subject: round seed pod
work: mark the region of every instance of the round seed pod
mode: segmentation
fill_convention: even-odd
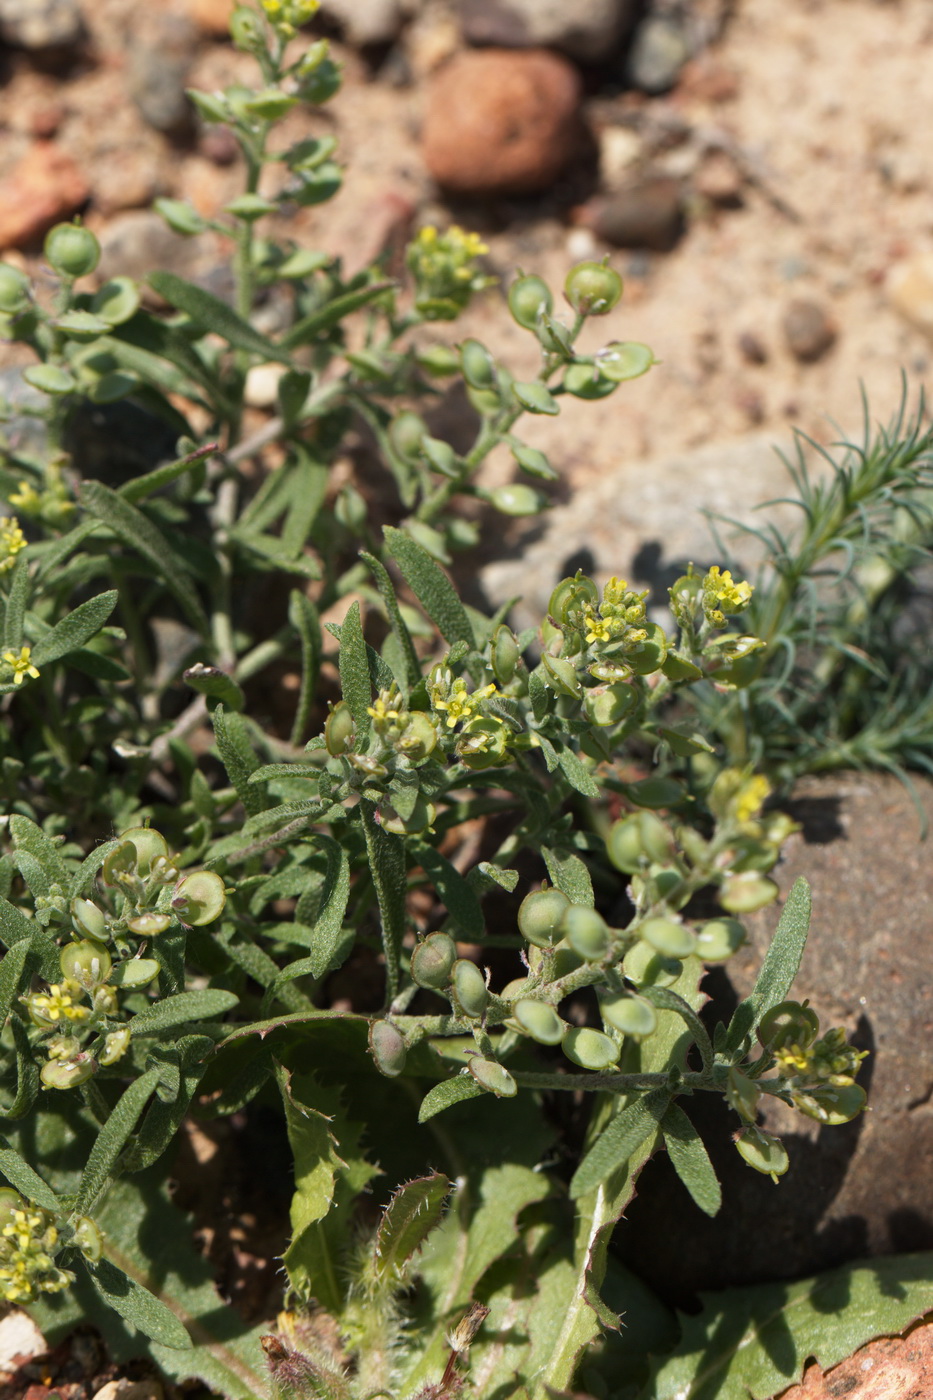
[[[402,459],[411,463],[418,461],[424,437],[428,435],[428,428],[423,418],[413,412],[407,410],[398,414],[389,426],[388,435],[391,446]]]
[[[148,875],[153,862],[160,857],[167,857],[169,853],[168,843],[158,830],[147,827],[135,827],[122,832],[119,840],[131,842],[136,850],[136,869],[139,875],[144,876]]]
[[[583,1068],[597,1071],[607,1069],[618,1061],[621,1052],[619,1045],[606,1034],[588,1027],[574,1027],[567,1030],[561,1042],[562,1051],[572,1062]]]
[[[696,939],[691,929],[686,926],[667,919],[658,917],[645,920],[638,929],[639,935],[657,951],[666,957],[681,959],[693,953],[696,948]]]
[[[403,1037],[396,1027],[387,1020],[379,1020],[371,1023],[368,1036],[370,1052],[378,1070],[386,1077],[396,1077],[404,1071],[407,1052]]]
[[[355,735],[355,726],[349,706],[346,701],[340,700],[330,712],[325,722],[324,731],[325,744],[327,751],[331,756],[337,756],[346,752],[353,747]]]
[[[27,277],[18,269],[7,263],[0,262],[0,312],[12,315],[24,309],[29,304],[29,282]]]
[[[551,595],[548,606],[548,613],[558,625],[570,622],[577,613],[582,613],[583,608],[588,604],[595,606],[599,600],[599,593],[596,585],[592,579],[583,576],[565,578],[556,586]]]
[[[98,265],[101,250],[99,242],[92,232],[78,223],[60,223],[51,229],[45,238],[44,249],[45,257],[56,273],[63,277],[76,278],[92,273]]]
[[[564,289],[565,295],[572,308],[580,315],[604,315],[611,311],[621,298],[623,291],[622,277],[603,262],[583,261],[571,269],[566,278]]]
[[[599,363],[603,375],[618,382],[623,382],[639,377],[647,372],[656,362],[652,351],[648,346],[637,342],[613,342],[599,355]]]
[[[59,958],[62,975],[68,980],[76,982],[86,990],[91,990],[106,983],[112,968],[112,961],[109,952],[100,944],[89,940],[70,944],[61,949]]]
[[[653,777],[628,785],[625,790],[628,797],[640,807],[656,809],[669,808],[677,805],[685,796],[684,785],[672,778],[664,777]]]
[[[789,1158],[785,1148],[778,1138],[754,1126],[749,1126],[735,1141],[736,1148],[745,1161],[754,1169],[775,1179],[786,1172],[789,1166]]]
[[[507,1002],[514,1002],[519,998],[523,997],[528,987],[529,977],[515,978],[507,984],[498,994],[500,1000]]]
[[[513,678],[520,661],[521,655],[516,637],[507,624],[500,624],[492,636],[490,647],[490,663],[495,676],[500,685],[508,685]]]
[[[223,879],[213,871],[198,870],[182,878],[175,887],[170,905],[181,923],[187,926],[200,927],[212,922],[224,911],[226,893]]]
[[[467,959],[456,959],[452,969],[452,980],[457,1003],[465,1015],[474,1019],[482,1018],[489,998],[483,974],[476,964]]]
[[[520,906],[517,919],[519,928],[525,940],[539,947],[548,947],[557,942],[560,936],[558,929],[564,914],[570,907],[570,901],[563,892],[555,888],[546,888],[527,895]]]
[[[542,659],[542,664],[546,683],[559,694],[565,695],[575,698],[579,697],[581,693],[581,683],[578,677],[576,668],[570,660],[565,657],[553,657],[545,653]]]
[[[657,1014],[650,1002],[636,995],[626,994],[617,996],[608,996],[601,1000],[600,1009],[604,1021],[615,1030],[639,1040],[652,1034],[657,1026]]]
[[[467,339],[462,344],[460,353],[461,369],[464,378],[470,387],[479,390],[487,390],[495,387],[496,383],[495,363],[485,346],[475,339]]]
[[[439,990],[448,986],[456,959],[456,947],[454,941],[446,933],[436,932],[429,935],[414,948],[411,959],[411,974],[414,981],[421,987],[435,990]]]
[[[610,929],[597,911],[578,905],[572,905],[566,911],[561,922],[561,932],[572,949],[588,962],[600,962],[609,950],[611,939]]]
[[[719,895],[719,902],[729,913],[748,914],[767,906],[777,898],[779,891],[775,882],[754,871],[748,871],[729,877],[724,883]]]
[[[47,1062],[40,1071],[40,1079],[45,1088],[66,1090],[78,1086],[91,1078],[98,1068],[97,1063],[92,1056],[83,1053],[70,1060],[55,1060]]]
[[[102,876],[105,883],[112,886],[120,886],[123,882],[122,877],[134,875],[137,865],[137,854],[136,847],[131,841],[121,838],[118,845],[111,850],[104,860],[102,868]]]
[[[127,919],[127,928],[139,937],[148,938],[154,937],[165,931],[170,925],[172,921],[170,914],[147,911]]]
[[[807,1092],[796,1092],[792,1094],[793,1105],[805,1115],[829,1126],[838,1126],[850,1121],[865,1109],[867,1101],[866,1091],[856,1084],[838,1086],[830,1084],[822,1084]]]
[[[517,1084],[507,1069],[496,1061],[482,1058],[478,1056],[472,1056],[468,1063],[468,1069],[473,1078],[485,1089],[499,1097],[514,1097],[517,1093]]]
[[[490,493],[489,500],[495,509],[507,515],[519,517],[538,514],[546,504],[545,498],[531,486],[520,482],[499,486]]]
[[[554,945],[551,972],[552,980],[557,980],[579,969],[587,961],[562,940]]]
[[[94,902],[84,898],[78,897],[71,901],[71,913],[73,925],[78,933],[100,942],[106,941],[107,935],[105,916],[103,912]]]
[[[553,307],[553,297],[547,285],[540,277],[533,275],[521,276],[513,282],[508,293],[508,305],[514,320],[526,329],[535,330],[541,313],[550,314]]]
[[[663,863],[670,859],[673,848],[671,835],[665,823],[651,812],[641,811],[620,819],[613,823],[606,841],[607,852],[612,863],[624,873],[636,873],[643,864],[653,862]]]
[[[522,998],[513,1005],[513,1016],[526,1034],[540,1044],[555,1045],[561,1042],[566,1028],[565,1024],[554,1008],[546,1003],[530,998]]]
[[[820,1023],[817,1015],[810,1007],[789,999],[773,1007],[764,1014],[758,1026],[757,1036],[764,1049],[771,1052],[796,1045],[805,1050],[813,1043],[819,1033]]]
[[[683,970],[683,964],[679,960],[665,956],[659,953],[647,942],[640,940],[625,954],[622,965],[625,976],[638,986],[669,986],[677,981]]]
[[[598,364],[579,362],[568,365],[564,375],[563,389],[575,397],[587,400],[598,400],[608,396],[617,389],[619,383],[601,374]]]
[[[698,955],[705,962],[714,962],[725,961],[746,942],[745,929],[737,919],[718,919],[710,921],[697,931],[696,938],[697,943],[696,950]]]
[[[103,1235],[96,1223],[88,1216],[79,1216],[73,1222],[74,1235],[71,1242],[89,1261],[94,1262],[100,1259],[103,1248]]]
[[[599,727],[611,726],[620,722],[633,712],[639,702],[639,694],[633,686],[625,682],[617,682],[588,689],[584,694],[584,706],[587,716],[591,723]]]

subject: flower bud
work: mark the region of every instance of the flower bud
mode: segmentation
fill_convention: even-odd
[[[530,998],[520,998],[513,1006],[513,1016],[523,1031],[531,1038],[541,1044],[554,1045],[561,1043],[566,1028],[565,1024],[554,1008],[546,1003]]]
[[[468,1069],[473,1078],[485,1089],[500,1097],[514,1097],[517,1093],[517,1084],[507,1069],[496,1061],[476,1056],[471,1056],[468,1063]]]
[[[60,223],[51,229],[45,238],[44,251],[46,259],[56,273],[63,277],[76,278],[88,275],[96,269],[100,256],[100,244],[92,232],[78,223]]]
[[[637,930],[639,936],[665,957],[676,959],[683,959],[696,951],[696,939],[691,929],[685,925],[663,917],[653,917],[644,921]]]
[[[59,960],[63,977],[77,983],[87,991],[91,991],[105,983],[110,975],[112,964],[111,957],[107,950],[98,943],[89,940],[68,945],[60,950]]]
[[[570,270],[565,281],[564,293],[572,308],[580,315],[604,315],[613,309],[622,296],[623,286],[621,277],[603,262],[583,261]]]
[[[0,1237],[2,1237],[2,1231],[5,1226],[13,1223],[15,1212],[26,1210],[26,1204],[23,1198],[13,1188],[0,1188]]]
[[[611,931],[606,923],[596,910],[579,905],[571,905],[566,911],[561,921],[560,930],[570,947],[588,962],[599,962],[607,955],[611,944]]]
[[[582,1068],[596,1071],[608,1069],[618,1061],[621,1052],[620,1046],[605,1033],[587,1027],[572,1027],[566,1032],[561,1043],[562,1052],[574,1063]]]
[[[735,1145],[741,1156],[755,1170],[768,1175],[775,1181],[789,1169],[789,1158],[785,1148],[777,1137],[754,1126],[750,1126],[735,1139]]]
[[[542,314],[550,315],[553,307],[553,298],[548,286],[540,277],[534,275],[520,276],[513,282],[508,293],[508,305],[513,318],[517,323],[527,329],[535,330]]]
[[[716,962],[725,961],[745,943],[746,939],[744,927],[739,921],[732,919],[717,919],[707,923],[697,931],[696,938],[697,942],[696,951],[699,957],[705,962]]]
[[[520,931],[527,941],[539,947],[551,947],[561,936],[559,926],[564,914],[570,907],[570,900],[562,891],[552,888],[545,888],[527,895],[519,908],[517,920]]]
[[[600,1009],[604,1022],[614,1029],[639,1041],[652,1034],[657,1026],[657,1014],[652,1004],[643,998],[633,994],[626,993],[619,995],[610,994],[600,999]]]
[[[416,945],[411,957],[411,975],[416,984],[424,988],[440,990],[448,986],[456,960],[456,944],[446,933],[436,932],[430,934],[421,942]]]
[[[189,927],[201,927],[216,920],[224,910],[226,893],[223,879],[213,871],[198,870],[182,878],[176,886],[171,901],[171,908],[180,922]]]
[[[370,1052],[379,1072],[387,1077],[396,1077],[404,1071],[407,1054],[405,1041],[396,1027],[388,1019],[371,1022],[368,1036]]]
[[[457,959],[452,967],[452,979],[456,1000],[463,1014],[473,1019],[480,1019],[485,1012],[488,999],[488,993],[483,973],[476,964],[467,959]]]

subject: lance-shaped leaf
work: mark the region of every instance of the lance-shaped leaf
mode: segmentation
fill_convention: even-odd
[[[810,887],[803,877],[798,877],[787,898],[775,932],[752,992],[737,1006],[729,1026],[726,1042],[727,1049],[734,1051],[759,1022],[766,1011],[786,999],[799,969],[809,930],[811,907]]]
[[[685,1022],[700,1053],[704,1071],[711,1073],[713,1065],[713,1048],[706,1030],[697,1014],[685,999],[669,988],[658,986],[646,986],[641,989],[639,994],[659,1009],[673,1012]]]
[[[0,1172],[12,1186],[16,1188],[25,1198],[38,1206],[54,1213],[59,1211],[60,1204],[55,1194],[47,1184],[4,1138],[0,1136]]]
[[[421,678],[421,668],[410,633],[401,614],[395,590],[389,574],[380,560],[365,551],[360,556],[370,569],[375,579],[377,587],[385,605],[389,622],[398,641],[399,653],[404,669],[404,676],[398,679],[405,682],[402,688],[406,692],[417,685]]]
[[[589,870],[581,858],[572,852],[543,847],[542,852],[552,884],[564,893],[572,903],[590,908],[594,906],[594,894]]]
[[[319,835],[317,841],[324,848],[327,864],[317,914],[314,924],[313,945],[310,956],[311,971],[315,978],[319,978],[327,971],[340,943],[342,928],[350,891],[350,874],[348,858],[342,846],[330,837]]]
[[[78,1214],[88,1214],[105,1187],[121,1153],[133,1131],[147,1101],[159,1082],[159,1070],[150,1069],[126,1089],[99,1132],[84,1169],[74,1203],[74,1211]]]
[[[424,1244],[432,1230],[440,1224],[451,1187],[449,1180],[442,1174],[433,1172],[427,1176],[407,1182],[394,1194],[384,1213],[375,1237],[372,1259],[374,1272],[378,1278],[388,1281],[403,1278],[408,1264]]]
[[[373,700],[371,679],[366,646],[363,636],[361,615],[359,602],[354,602],[347,614],[339,634],[340,648],[338,658],[341,685],[343,696],[349,706],[357,731],[357,748],[359,752],[365,751],[371,728],[371,719],[367,711]]]
[[[405,579],[447,642],[452,645],[457,642],[463,642],[471,649],[476,645],[473,628],[461,601],[452,583],[426,550],[404,531],[386,526],[384,533],[389,551],[398,564]]]
[[[39,668],[57,660],[80,647],[100,630],[114,609],[118,596],[116,589],[98,595],[77,607],[59,622],[34,645],[31,660]]]
[[[482,937],[485,925],[479,899],[467,881],[446,858],[432,846],[420,842],[412,853],[415,860],[420,863],[432,880],[440,900],[446,907],[457,936],[468,941],[479,941]]]
[[[44,831],[28,818],[19,814],[13,814],[9,820],[9,827],[15,849],[19,851],[24,851],[36,859],[50,880],[60,884],[67,888],[70,880],[70,872],[61,855],[58,843],[54,842]]]
[[[637,1097],[612,1119],[578,1167],[570,1183],[570,1196],[576,1199],[595,1189],[614,1173],[625,1166],[629,1159],[657,1129],[671,1101],[671,1092],[666,1089],[658,1089]]]
[[[419,1122],[424,1123],[444,1110],[464,1101],[482,1096],[487,1093],[478,1082],[469,1075],[458,1075],[457,1077],[435,1084],[422,1101],[419,1111]]]
[[[86,1263],[94,1287],[106,1304],[114,1309],[123,1319],[152,1340],[171,1349],[185,1351],[191,1349],[191,1340],[183,1324],[168,1307],[138,1282],[130,1277],[105,1257],[94,1263]]]
[[[159,1034],[164,1030],[193,1022],[206,1020],[223,1014],[238,1004],[238,998],[234,993],[219,989],[208,989],[182,992],[153,1003],[133,1017],[131,1024],[132,1036],[136,1039]]]
[[[25,612],[31,588],[30,571],[26,559],[22,557],[15,562],[6,595],[3,618],[3,646],[7,649],[17,650],[22,646]]]
[[[263,811],[269,805],[264,785],[250,782],[252,775],[259,767],[259,761],[250,743],[247,728],[241,716],[236,713],[227,714],[221,702],[216,708],[212,718],[218,750],[228,775],[248,815],[253,816]]]
[[[400,952],[406,927],[406,905],[407,877],[404,839],[387,831],[377,822],[373,804],[365,799],[359,803],[371,874],[379,906],[383,947],[386,967],[387,1002],[391,1002],[398,993]]]
[[[721,1187],[699,1134],[685,1112],[673,1102],[665,1114],[661,1124],[664,1143],[678,1176],[699,1208],[709,1215],[716,1216],[722,1204]]]
[[[897,1334],[933,1308],[933,1253],[883,1258],[867,1265],[849,1265],[807,1280],[738,1288],[702,1296],[703,1308],[697,1315],[680,1315],[681,1343],[671,1357],[657,1360],[641,1400],[763,1400],[799,1381],[808,1358],[814,1358],[825,1371],[876,1336]]]
[[[239,684],[228,674],[218,668],[199,662],[183,671],[183,679],[191,688],[213,700],[222,703],[227,711],[238,712],[244,708],[245,696]]]
[[[290,363],[289,354],[257,331],[224,302],[205,290],[167,271],[157,271],[149,275],[149,282],[164,300],[190,317],[191,321],[205,333],[210,332],[223,337],[233,347],[256,355],[262,359]]]
[[[396,285],[390,281],[380,281],[336,296],[323,306],[297,322],[283,335],[283,345],[290,349],[306,344],[316,337],[339,323],[343,318],[371,302]]]

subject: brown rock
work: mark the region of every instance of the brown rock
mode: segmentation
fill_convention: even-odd
[[[710,203],[723,208],[738,208],[743,202],[743,177],[732,159],[725,151],[714,151],[709,154],[700,166],[694,178],[694,189],[697,195]]]
[[[597,197],[575,211],[574,221],[592,230],[598,237],[618,247],[648,249],[662,252],[671,251],[685,231],[681,181],[665,174],[642,178],[611,194]]]
[[[782,327],[787,345],[794,358],[803,363],[812,363],[823,357],[833,345],[837,337],[837,327],[832,318],[819,303],[805,298],[796,298],[789,303],[782,319]]]
[[[188,0],[187,8],[189,16],[200,32],[210,38],[229,38],[229,20],[236,0]]]
[[[814,1362],[807,1367],[802,1382],[783,1392],[780,1400],[838,1400],[851,1394],[854,1400],[928,1400],[933,1393],[933,1323],[921,1322],[902,1337],[884,1337],[871,1342],[854,1353],[851,1357],[825,1372]]]
[[[887,280],[887,291],[890,302],[902,317],[929,336],[933,336],[933,253],[926,252],[898,263],[892,268]]]
[[[51,142],[36,141],[5,181],[3,201],[0,205],[0,248],[25,247],[39,239],[56,221],[67,218],[82,206],[89,197],[90,187],[84,174],[74,161]]]
[[[766,363],[768,359],[768,349],[757,333],[749,329],[739,334],[737,341],[738,348],[743,359],[749,364],[760,365]]]
[[[425,94],[423,152],[428,169],[437,182],[450,191],[464,194],[529,193],[544,190],[558,178],[577,148],[581,132],[580,111],[581,84],[576,70],[567,60],[545,50],[514,51],[491,49],[460,53],[430,77]]]

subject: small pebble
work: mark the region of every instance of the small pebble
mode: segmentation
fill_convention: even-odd
[[[169,136],[184,137],[190,130],[193,119],[193,108],[186,94],[187,78],[194,54],[196,33],[190,22],[181,14],[159,14],[143,28],[130,48],[126,76],[129,95],[147,123],[155,129]]]
[[[684,65],[691,56],[690,42],[680,24],[674,19],[661,16],[649,16],[639,24],[629,51],[626,67],[626,78],[633,87],[652,96],[663,94],[675,86]]]
[[[460,17],[463,34],[468,43],[508,47],[544,47],[555,48],[584,63],[604,62],[623,37],[638,9],[635,0],[541,0],[460,0]]]
[[[926,252],[896,264],[887,276],[887,295],[892,306],[909,323],[933,338],[933,253]]]
[[[163,1389],[159,1382],[153,1378],[134,1382],[124,1377],[107,1383],[95,1393],[93,1400],[163,1400]]]
[[[396,40],[401,30],[404,16],[399,0],[322,0],[321,10],[324,14],[340,23],[348,42],[359,47],[388,45]]]
[[[45,1339],[36,1325],[25,1311],[15,1308],[0,1320],[0,1372],[12,1372],[37,1357],[45,1354],[48,1349]]]
[[[198,147],[200,154],[215,165],[223,167],[231,165],[237,160],[241,153],[240,146],[232,132],[228,127],[218,124],[212,124],[205,127],[199,138]]]
[[[221,39],[229,37],[229,20],[236,0],[188,0],[187,9],[188,16],[201,34],[210,39]]]
[[[461,52],[433,74],[426,85],[423,126],[423,155],[430,174],[444,189],[461,194],[520,194],[546,190],[564,170],[579,145],[581,82],[575,67],[558,55],[544,50],[513,51],[489,49]]]
[[[747,363],[754,365],[760,365],[766,363],[768,359],[768,351],[766,346],[755,332],[747,330],[738,335],[737,343],[740,354]]]
[[[0,37],[6,43],[32,51],[61,49],[78,43],[85,35],[81,11],[75,0],[0,0]]]
[[[618,247],[649,249],[665,253],[675,247],[685,230],[681,181],[665,175],[648,176],[611,194],[596,197],[574,212],[574,221],[590,229],[600,238]]]
[[[695,193],[708,202],[721,208],[737,208],[743,204],[743,182],[741,174],[732,158],[725,151],[713,151],[707,155],[697,171],[693,182]]]
[[[809,299],[797,298],[789,303],[782,318],[782,328],[788,348],[795,359],[802,363],[812,363],[823,357],[833,345],[837,337],[837,328],[832,318],[820,304]]]

